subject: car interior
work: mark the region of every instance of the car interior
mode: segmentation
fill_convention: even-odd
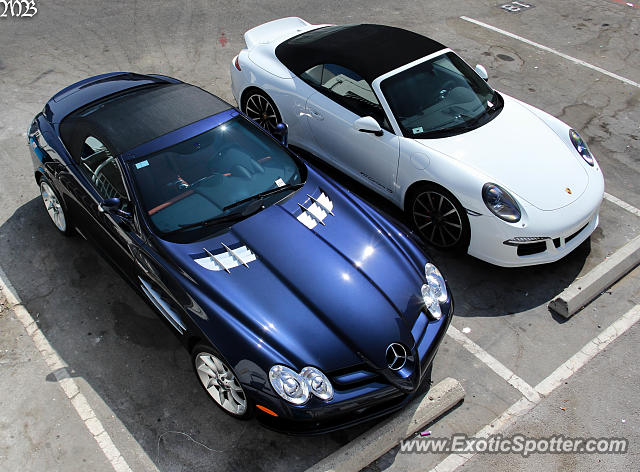
[[[300,178],[295,162],[268,137],[257,135],[241,120],[228,123],[133,163],[134,176],[144,202],[145,209],[155,225],[163,232],[172,231],[183,225],[212,218],[223,214],[227,206],[263,191],[290,183],[292,179]]]

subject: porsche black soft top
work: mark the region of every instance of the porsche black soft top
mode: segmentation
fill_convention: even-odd
[[[390,71],[445,48],[445,46],[431,39],[416,33],[396,27],[370,24],[334,26],[324,27],[300,34],[283,42],[277,46],[275,52],[278,59],[297,76],[319,64],[336,64],[353,70],[370,83],[376,78]]]
[[[190,124],[232,108],[230,104],[195,86],[183,83],[153,83],[136,87],[105,97],[75,111],[62,120],[60,127],[61,138],[71,155],[75,158],[80,154],[83,143],[87,136],[91,135],[102,139],[114,154],[118,155],[149,141]]]

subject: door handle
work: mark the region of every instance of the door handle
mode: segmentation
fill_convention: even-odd
[[[316,110],[312,108],[309,109],[309,110],[312,116],[317,119],[319,120],[323,120],[324,118],[322,114]]]

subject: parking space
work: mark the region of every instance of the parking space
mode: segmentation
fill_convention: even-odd
[[[468,63],[486,65],[493,87],[555,115],[582,132],[599,160],[611,199],[603,201],[600,226],[588,241],[560,262],[530,268],[500,269],[466,256],[429,251],[448,277],[456,302],[455,329],[532,388],[640,301],[640,275],[637,269],[569,321],[548,312],[548,301],[640,233],[640,216],[614,202],[618,199],[639,209],[640,153],[640,88],[460,17],[471,18],[543,45],[639,83],[640,79],[640,9],[607,0],[534,1],[535,7],[517,14],[503,10],[494,1],[410,2],[332,2],[292,5],[286,1],[225,3],[198,1],[182,4],[157,0],[140,4],[64,1],[38,4],[39,14],[27,21],[0,19],[0,37],[4,46],[0,61],[0,148],[0,265],[46,338],[68,366],[78,386],[132,470],[304,470],[357,435],[363,428],[310,438],[291,437],[265,430],[254,421],[236,422],[217,410],[201,391],[192,372],[188,356],[166,326],[81,237],[61,238],[51,225],[39,199],[23,134],[31,118],[56,90],[87,76],[117,69],[168,74],[199,85],[231,101],[228,63],[243,45],[242,33],[251,27],[274,18],[296,15],[315,23],[376,22],[401,26],[433,37],[456,50]],[[460,432],[473,435],[498,417],[524,395],[450,335],[443,342],[433,367],[433,382],[452,376],[461,381],[467,393],[464,403],[434,425],[440,437]],[[38,361],[34,356],[12,358],[7,352],[34,351],[29,338],[5,327],[6,317],[0,317],[0,342],[7,354],[0,353],[0,384],[33,389],[34,401],[43,401],[57,381],[44,365],[10,370],[4,366]],[[370,466],[370,470],[427,470],[445,457],[399,454],[396,448]],[[73,454],[87,454],[95,470],[109,470],[80,426],[62,427],[65,436],[77,435],[76,448],[50,467],[75,463]],[[393,216],[403,217],[385,201],[309,157],[314,164]],[[579,395],[592,396],[597,387],[588,382],[597,376],[588,365],[582,387],[566,394],[583,405]],[[57,424],[74,413],[68,404],[54,414],[38,409],[39,421]],[[16,427],[16,434],[0,443],[8,448],[36,434]],[[616,340],[616,350],[632,350],[637,333]],[[630,395],[638,386],[636,379],[617,387],[621,395]],[[624,364],[602,360],[594,369],[624,369]],[[17,401],[2,408],[21,408]],[[0,470],[16,470],[0,462]],[[30,470],[47,468],[36,462]]]

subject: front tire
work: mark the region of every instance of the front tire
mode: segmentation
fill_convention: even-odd
[[[217,351],[208,345],[196,345],[192,353],[192,364],[200,383],[209,396],[222,411],[237,419],[247,419],[251,417],[253,412],[253,407],[237,377],[231,368]]]
[[[440,186],[425,184],[415,189],[408,198],[406,208],[411,223],[425,242],[439,249],[460,252],[466,252],[470,241],[470,227],[466,211],[454,196],[448,191]]]
[[[258,89],[251,89],[243,95],[241,107],[243,112],[250,118],[256,122],[262,127],[271,133],[275,132],[277,124],[283,122],[277,107],[271,98],[265,93]]]
[[[70,220],[65,211],[65,209],[61,200],[51,184],[45,177],[41,177],[39,181],[41,196],[43,202],[46,210],[51,220],[59,232],[67,236],[72,235]]]

